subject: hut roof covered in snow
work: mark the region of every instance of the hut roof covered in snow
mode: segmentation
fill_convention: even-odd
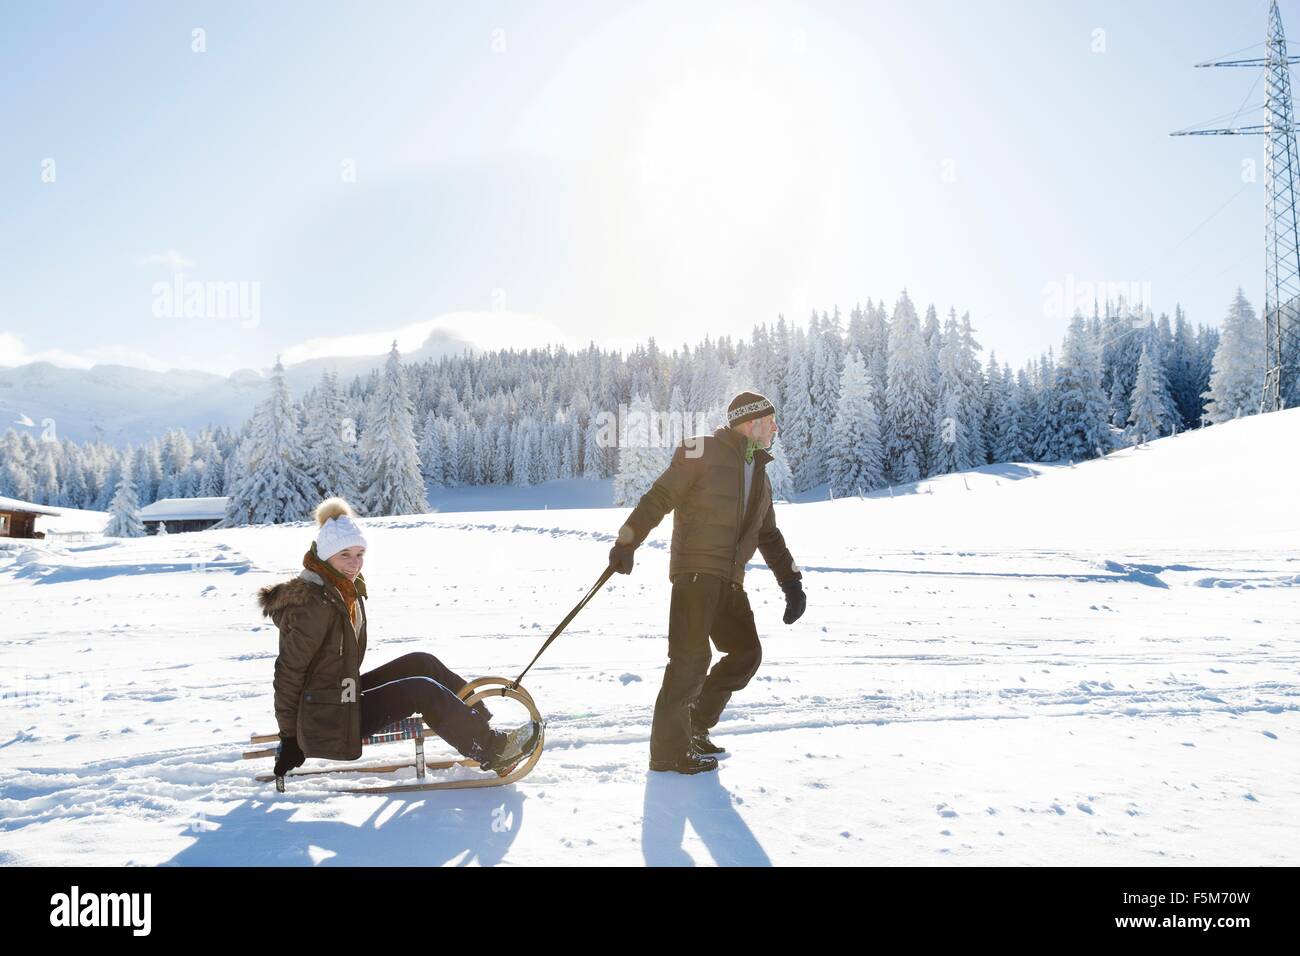
[[[224,518],[229,497],[218,496],[214,497],[178,498],[160,499],[140,509],[140,518],[144,521],[169,521],[219,519]]]
[[[0,511],[17,511],[54,516],[59,516],[60,512],[29,502],[18,499],[0,496]]]

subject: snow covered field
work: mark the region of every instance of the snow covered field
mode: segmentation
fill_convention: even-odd
[[[547,749],[536,771],[513,788],[389,796],[319,795],[326,782],[292,781],[285,796],[250,778],[270,765],[239,759],[250,732],[274,732],[270,686],[277,631],[255,609],[257,587],[296,573],[313,532],[306,524],[120,540],[99,537],[105,515],[74,511],[39,526],[60,533],[0,550],[0,681],[0,861],[9,864],[1000,864],[1295,864],[1300,861],[1300,523],[1295,488],[1300,469],[1300,409],[1169,438],[1076,466],[995,466],[870,498],[778,505],[778,520],[805,576],[809,611],[791,628],[781,624],[782,595],[764,566],[752,565],[747,579],[766,659],[752,685],[734,698],[714,738],[731,751],[718,773],[687,777],[646,772],[650,716],[666,655],[668,518],[637,556],[636,570],[597,595],[526,681],[549,720]],[[551,629],[598,576],[626,508],[454,512],[367,520],[370,639],[365,670],[413,650],[433,651],[466,676],[518,674]],[[365,755],[408,755],[397,744]]]

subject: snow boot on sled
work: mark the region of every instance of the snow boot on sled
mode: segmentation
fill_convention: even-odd
[[[483,770],[496,772],[500,776],[506,776],[522,761],[530,757],[540,741],[542,726],[540,722],[533,720],[525,723],[507,732],[497,734],[495,750],[479,764]]]

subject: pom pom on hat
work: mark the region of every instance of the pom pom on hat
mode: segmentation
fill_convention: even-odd
[[[321,502],[314,511],[314,516],[318,526],[323,525],[327,520],[341,516],[355,517],[355,513],[346,500],[340,497],[331,497]]]

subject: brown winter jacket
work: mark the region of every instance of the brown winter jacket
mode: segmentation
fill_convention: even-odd
[[[258,598],[264,615],[271,618],[279,629],[279,652],[274,669],[274,707],[281,736],[295,736],[305,756],[353,761],[361,755],[360,673],[367,642],[367,625],[362,588],[358,590],[357,607],[358,628],[354,628],[339,590],[315,572],[305,567],[297,577],[259,589]]]
[[[669,569],[670,581],[690,571],[711,574],[743,586],[745,567],[757,548],[780,584],[802,578],[776,524],[770,485],[765,469],[772,456],[760,448],[753,453],[754,467],[748,504],[743,503],[745,435],[725,426],[710,435],[689,437],[675,451],[668,467],[633,509],[619,535],[619,542],[639,545],[671,509],[675,510]]]

